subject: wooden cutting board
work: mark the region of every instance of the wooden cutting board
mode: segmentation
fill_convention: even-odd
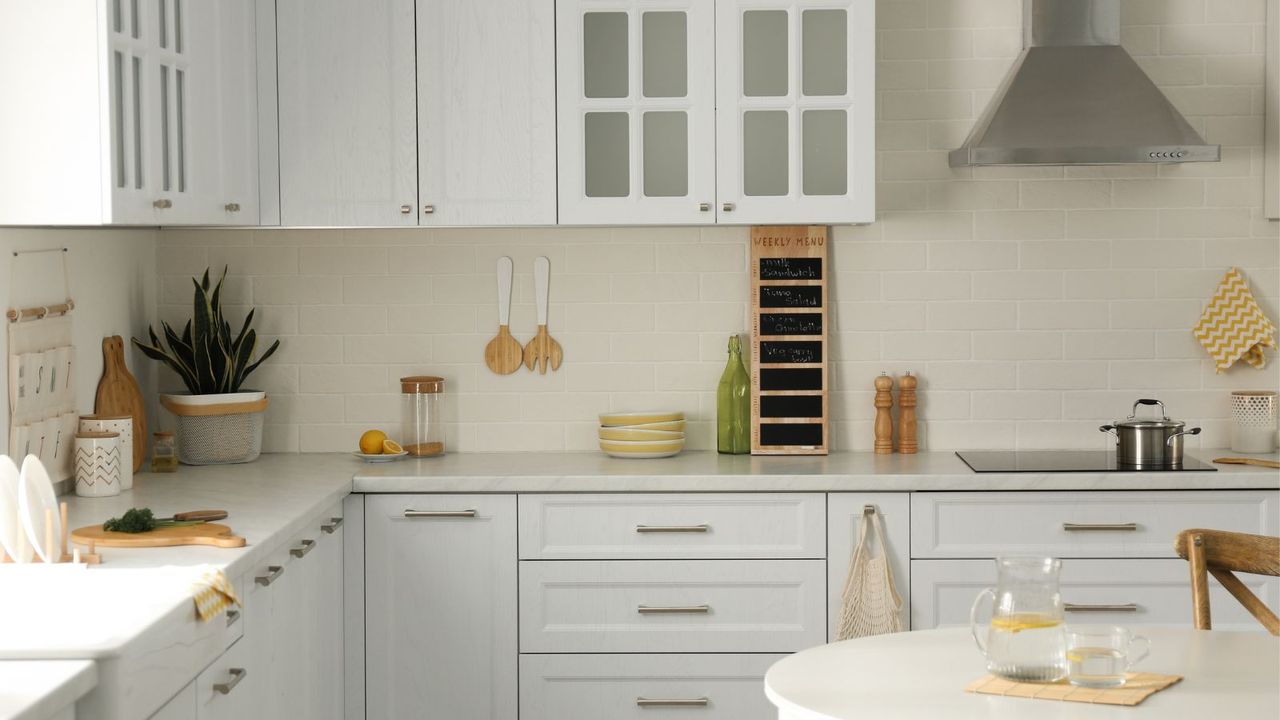
[[[124,343],[121,335],[104,338],[102,345],[104,368],[96,393],[95,412],[100,415],[130,415],[133,420],[133,469],[137,473],[141,468],[150,436],[147,431],[145,407],[140,389],[134,376],[129,372],[124,359]]]
[[[120,547],[124,548],[163,547],[189,545],[205,545],[226,548],[237,548],[246,546],[245,538],[234,535],[229,527],[221,524],[206,523],[198,525],[160,528],[143,533],[127,533],[102,530],[102,525],[93,525],[76,529],[71,536],[72,542],[84,546],[94,543],[98,547]]]

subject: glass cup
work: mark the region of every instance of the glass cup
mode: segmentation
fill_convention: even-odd
[[[1113,626],[1087,626],[1083,627],[1069,627],[1067,631],[1067,679],[1071,685],[1093,688],[1105,688],[1118,687],[1125,684],[1127,671],[1149,655],[1150,642],[1146,637],[1132,634],[1127,628]]]

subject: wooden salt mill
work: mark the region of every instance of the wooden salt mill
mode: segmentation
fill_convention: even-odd
[[[916,412],[917,398],[916,391],[918,380],[908,371],[899,381],[899,404],[898,439],[897,452],[904,454],[915,454],[918,450]]]
[[[893,431],[893,423],[891,414],[893,378],[883,373],[873,381],[876,391],[874,404],[876,408],[876,414],[874,424],[874,454],[890,454],[894,452],[892,437]]]

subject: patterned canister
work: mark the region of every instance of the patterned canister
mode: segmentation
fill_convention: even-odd
[[[134,455],[133,444],[135,440],[133,436],[133,424],[132,417],[128,415],[90,415],[81,417],[79,427],[80,432],[114,432],[120,436],[120,446],[122,462],[120,466],[120,486],[122,490],[130,490],[133,486],[133,461]]]
[[[1232,452],[1241,453],[1271,453],[1276,451],[1277,443],[1278,410],[1277,393],[1273,391],[1233,391],[1231,395],[1231,410],[1233,421],[1230,434]]]
[[[75,488],[77,496],[88,497],[104,497],[118,495],[121,491],[121,470],[123,463],[119,434],[112,432],[81,432],[76,435],[75,444]]]

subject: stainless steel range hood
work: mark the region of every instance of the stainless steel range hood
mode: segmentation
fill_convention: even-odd
[[[1220,146],[1207,144],[1119,44],[1121,0],[1024,0],[1024,50],[962,147],[949,153],[951,167],[982,165],[1055,165],[1190,162],[1220,161]]]

